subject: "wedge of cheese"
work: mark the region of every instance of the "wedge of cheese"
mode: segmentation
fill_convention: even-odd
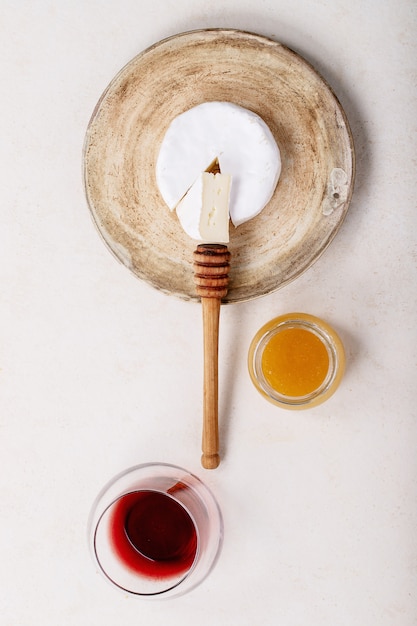
[[[206,171],[201,173],[194,183],[176,206],[176,213],[183,229],[191,238],[208,243],[229,243],[229,207],[231,184],[231,175]]]

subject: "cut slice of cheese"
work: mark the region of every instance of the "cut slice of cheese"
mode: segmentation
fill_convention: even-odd
[[[229,203],[231,184],[231,175],[216,173],[216,174],[205,171],[201,173],[189,190],[176,206],[176,212],[183,229],[191,238],[209,243],[229,243]]]
[[[274,193],[281,171],[281,162],[279,149],[270,130],[264,121],[255,113],[232,103],[215,101],[201,104],[188,110],[174,118],[167,130],[161,144],[156,166],[156,176],[158,187],[165,202],[171,209],[175,208],[181,199],[201,173],[217,156],[222,172],[226,172],[232,176],[233,182],[230,198],[230,216],[235,227],[257,215],[266,205]]]

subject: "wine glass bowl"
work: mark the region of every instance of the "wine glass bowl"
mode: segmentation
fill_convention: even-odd
[[[174,597],[185,593],[201,583],[214,566],[220,552],[223,536],[223,522],[219,507],[212,493],[200,479],[180,467],[163,463],[149,463],[133,467],[118,475],[103,488],[92,507],[88,527],[88,538],[94,562],[105,578],[118,588],[133,595],[150,598]]]

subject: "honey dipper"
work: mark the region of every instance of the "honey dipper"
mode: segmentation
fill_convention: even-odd
[[[198,245],[194,253],[194,279],[197,295],[201,297],[203,320],[204,354],[203,417],[202,446],[201,464],[205,469],[214,469],[220,464],[219,447],[218,418],[218,350],[219,326],[221,299],[225,297],[228,290],[230,253],[226,245],[209,243]]]

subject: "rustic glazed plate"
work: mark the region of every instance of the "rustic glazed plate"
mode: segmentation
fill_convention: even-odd
[[[352,139],[344,112],[332,91],[308,63],[283,45],[257,35],[239,31],[214,29],[188,32],[162,41],[141,53],[125,66],[112,81],[98,102],[87,130],[84,151],[84,177],[87,200],[94,219],[103,238],[116,257],[136,275],[158,289],[187,300],[197,300],[194,289],[192,262],[196,243],[183,232],[175,213],[171,213],[163,201],[156,184],[155,167],[161,142],[169,124],[177,115],[205,101],[229,101],[256,112],[268,124],[281,151],[282,173],[273,197],[260,215],[235,229],[231,226],[229,249],[232,255],[229,292],[224,302],[245,301],[268,293],[285,285],[310,267],[331,242],[345,217],[352,194],[354,174],[354,155]]]

